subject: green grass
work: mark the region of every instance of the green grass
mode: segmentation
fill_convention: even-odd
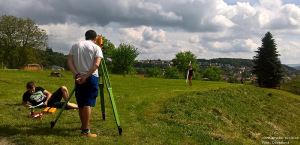
[[[282,83],[281,89],[284,90],[300,95],[300,77],[298,74],[298,76],[289,81],[284,83],[283,85]]]
[[[231,144],[261,144],[262,138],[272,136],[287,137],[299,137],[300,133],[300,96],[283,91],[268,89],[263,89],[246,85],[241,85],[218,82],[198,81],[193,81],[193,87],[187,87],[184,80],[176,80],[153,78],[145,78],[134,76],[130,76],[124,77],[116,75],[110,76],[123,130],[123,135],[119,137],[108,98],[106,94],[106,120],[102,121],[99,98],[96,106],[93,110],[91,125],[92,131],[98,134],[97,138],[90,139],[79,136],[79,132],[80,123],[77,111],[73,110],[65,111],[56,125],[54,129],[50,130],[50,122],[54,119],[56,114],[48,114],[44,115],[42,120],[33,120],[27,117],[29,110],[20,105],[22,95],[25,90],[25,83],[33,79],[39,85],[50,91],[55,91],[60,85],[66,85],[70,90],[73,86],[73,82],[70,72],[63,72],[64,78],[59,78],[49,77],[50,72],[46,71],[39,72],[11,71],[0,70],[0,143],[30,144],[41,144],[45,145],[60,144],[90,144],[126,144],[130,145],[135,144],[139,145],[144,144],[159,144],[163,145],[168,144]],[[300,143],[299,139],[297,140],[289,140],[291,144],[295,144]],[[75,97],[70,101],[75,102]]]

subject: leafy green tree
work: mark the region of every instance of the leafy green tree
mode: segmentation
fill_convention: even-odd
[[[175,65],[177,69],[178,69],[181,74],[181,75],[185,77],[186,72],[189,67],[189,65],[190,61],[194,70],[194,72],[196,72],[198,68],[196,57],[192,52],[188,51],[185,52],[181,52],[177,53],[175,59],[172,60],[174,67]]]
[[[113,51],[112,56],[112,72],[125,75],[125,74],[129,74],[130,72],[134,71],[134,65],[136,57],[140,54],[139,53],[136,48],[132,45],[123,43],[121,43],[118,48]]]
[[[36,50],[45,50],[47,43],[47,36],[45,31],[39,28],[35,22],[30,19],[20,18],[13,16],[4,15],[0,17],[0,62],[9,68],[16,68],[22,66],[27,63],[38,63],[41,56]]]
[[[55,52],[51,49],[53,48],[46,48],[46,50],[45,51],[41,50],[40,49],[40,53],[41,53],[43,57],[42,64],[45,68],[49,68],[54,65],[62,67],[68,69],[67,64],[67,56],[61,53]]]
[[[220,68],[216,67],[209,67],[205,69],[203,73],[203,77],[206,78],[207,78],[212,81],[217,81],[221,80],[221,78],[222,70]]]
[[[152,77],[160,77],[162,73],[162,70],[158,67],[150,67],[152,68],[147,68],[146,71],[147,76]]]
[[[273,38],[272,34],[268,31],[262,39],[262,46],[258,48],[258,51],[254,51],[257,53],[253,60],[254,63],[253,72],[256,76],[258,85],[262,87],[275,87],[280,86],[280,81],[282,80],[283,74],[282,65],[278,57],[279,55],[277,51],[275,40]]]
[[[112,70],[112,63],[111,59],[114,51],[116,49],[114,44],[109,40],[106,37],[102,36],[103,42],[103,49],[102,47],[103,54],[105,58],[105,60],[107,67],[108,71],[111,72]]]
[[[172,79],[179,79],[180,78],[178,69],[175,67],[168,67],[165,71],[165,75],[164,73],[165,78]]]
[[[203,74],[204,70],[199,69],[196,71],[194,71],[194,75],[193,79],[200,80],[203,78]],[[186,76],[185,75],[185,77],[186,77]]]
[[[103,42],[103,48],[102,48],[104,56],[106,57],[110,57],[108,58],[112,57],[113,51],[116,49],[114,44],[104,36],[102,36]]]

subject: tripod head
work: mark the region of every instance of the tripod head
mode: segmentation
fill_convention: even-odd
[[[97,35],[96,39],[96,43],[101,49],[103,46],[103,39],[102,35]]]

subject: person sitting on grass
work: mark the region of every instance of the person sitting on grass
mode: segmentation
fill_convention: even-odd
[[[64,102],[60,102],[63,97],[66,102],[70,94],[69,93],[67,87],[63,86],[59,87],[53,94],[41,87],[36,87],[35,83],[31,81],[26,84],[27,91],[23,94],[22,104],[29,107],[30,105],[34,106],[44,103],[44,107],[45,106],[49,107],[62,108]],[[78,108],[77,104],[72,103],[68,102],[66,108],[71,109],[78,109]]]

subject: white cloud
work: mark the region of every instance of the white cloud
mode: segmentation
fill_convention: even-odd
[[[285,13],[288,18],[289,22],[292,26],[295,26],[300,27],[300,7],[297,6],[293,4],[288,4],[284,6],[283,5],[282,12],[284,15]]]
[[[178,16],[173,12],[168,12],[164,11],[161,5],[149,2],[139,1],[137,5],[138,8],[144,10],[148,11],[152,13],[156,13],[161,16],[166,20],[174,21],[178,21],[182,20],[182,17]]]
[[[190,37],[189,40],[190,43],[199,43],[200,41],[200,39],[198,35],[194,35]]]
[[[152,28],[150,27],[145,27],[145,28],[143,32],[143,37],[145,41],[149,40],[147,41],[161,42],[165,42],[166,40],[166,32],[160,29],[156,31],[157,30],[152,30]]]
[[[274,10],[275,9],[279,9],[282,5],[282,1],[280,0],[259,0],[260,5],[265,8],[272,10],[273,9]]]
[[[231,20],[227,18],[223,15],[217,15],[212,19],[212,23],[218,25],[218,26],[222,26],[226,28],[229,28],[235,25]]]
[[[29,17],[35,20],[43,29],[47,30],[49,37],[49,45],[55,50],[62,52],[67,53],[70,46],[79,39],[83,39],[84,32],[89,29],[94,29],[105,36],[117,45],[122,42],[128,42],[138,47],[141,53],[139,59],[161,58],[162,59],[172,59],[178,51],[190,50],[200,58],[229,57],[237,57],[252,58],[256,49],[261,45],[261,39],[266,32],[270,31],[278,44],[278,49],[281,54],[281,58],[283,63],[295,62],[300,63],[298,47],[300,44],[300,6],[294,3],[286,4],[279,0],[260,0],[256,1],[248,0],[237,0],[236,3],[227,4],[224,0],[150,0],[116,0],[112,1],[96,0],[90,0],[84,3],[80,0],[66,1],[55,0],[47,1],[29,0],[25,1],[13,0],[7,1],[0,1],[0,8],[2,13],[25,17]]]
[[[214,49],[217,49],[223,51],[226,49],[230,48],[231,47],[230,43],[226,42],[220,42],[216,41],[216,42],[211,43],[211,47]]]
[[[136,42],[134,43],[148,49],[151,49],[157,46],[157,43],[162,43],[166,41],[166,32],[161,29],[155,30],[151,27],[145,26],[139,26],[141,27],[131,28],[120,28],[120,30],[119,31],[123,38],[122,41],[126,42]],[[123,39],[126,38],[126,40]]]
[[[245,48],[248,48],[252,50],[250,51],[256,51],[259,46],[260,46],[259,43],[258,43],[251,39],[246,39],[246,41],[245,39],[243,43]]]
[[[103,27],[95,25],[81,26],[75,23],[65,23],[63,24],[57,24],[39,25],[42,29],[46,30],[46,31],[48,35],[49,47],[54,49],[56,51],[62,52],[66,54],[70,51],[69,50],[74,43],[80,40],[85,40],[84,35],[87,30],[91,29],[95,30],[98,34],[101,34],[111,40],[115,39],[111,39],[111,35],[110,34],[114,32],[112,28],[109,24],[107,27]]]
[[[281,60],[283,60],[284,63],[291,64],[299,64],[299,53],[300,55],[299,43],[295,41],[289,41],[282,39],[284,40],[277,41],[278,47],[277,45],[278,50],[281,55],[279,56]]]
[[[85,30],[77,24],[69,24],[65,23],[67,24],[56,24],[40,25],[40,27],[45,30],[46,30],[47,33],[49,38],[49,46],[54,48],[53,49],[56,51],[67,53],[72,44],[81,39],[85,39],[80,36],[83,36]]]
[[[265,10],[261,10],[258,16],[258,20],[259,20],[260,27],[262,27],[270,23],[271,22],[271,18],[272,12]]]
[[[270,9],[264,5],[262,5],[257,8],[259,11],[259,21],[261,25],[262,28],[275,30],[284,29],[286,30],[291,29],[299,29],[300,27],[300,7],[294,4],[289,4],[279,5],[282,3],[278,2],[275,2],[276,8],[274,5],[273,9]]]
[[[239,12],[239,14],[241,14],[243,19],[246,19],[247,18],[255,15],[257,11],[256,10],[254,7],[249,4],[251,3],[245,2],[247,3],[238,2],[236,8]]]
[[[121,40],[126,41],[132,40],[130,41],[135,41],[139,42],[143,40],[143,38],[142,34],[144,26],[143,28],[139,27],[135,28],[121,28],[119,31],[122,36],[123,34],[123,39]]]

